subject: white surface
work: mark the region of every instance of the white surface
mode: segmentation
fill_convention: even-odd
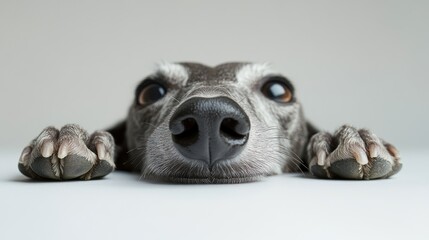
[[[198,1],[194,0],[167,1],[151,0],[96,0],[74,1],[42,0],[0,0],[0,107],[2,111],[0,145],[10,147],[24,146],[48,125],[61,126],[68,123],[78,123],[89,131],[105,128],[125,117],[128,107],[132,100],[135,88],[140,80],[151,72],[158,61],[197,61],[212,65],[227,61],[244,61],[271,62],[275,68],[292,80],[309,119],[322,129],[333,131],[342,124],[347,123],[372,129],[376,134],[393,143],[400,149],[407,147],[424,147],[429,145],[429,128],[425,127],[429,121],[429,114],[427,110],[429,81],[429,0],[404,1],[392,0],[267,0],[263,1],[237,0]]]
[[[19,151],[2,151],[0,157],[2,165],[0,169],[0,239],[171,239],[402,239],[429,239],[429,230],[427,223],[429,216],[429,162],[427,161],[428,151],[403,152],[404,167],[401,173],[390,180],[358,181],[319,180],[303,177],[298,174],[285,174],[268,178],[261,182],[231,185],[184,185],[151,183],[140,181],[138,175],[121,172],[115,172],[103,180],[64,182],[33,182],[20,175],[16,166]]]

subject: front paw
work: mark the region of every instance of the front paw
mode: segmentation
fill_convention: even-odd
[[[335,132],[334,135],[324,132],[320,132],[314,135],[309,142],[307,150],[308,154],[308,164],[310,172],[317,177],[326,178],[357,179],[372,179],[387,178],[399,172],[402,166],[398,152],[394,146],[383,141],[370,131],[365,129],[358,130],[348,125],[344,125]]]
[[[70,124],[65,126],[59,130],[53,127],[49,127],[43,130],[41,134],[28,146],[23,151],[19,160],[18,167],[22,174],[34,179],[47,179],[58,180],[81,179],[90,179],[102,177],[113,171],[115,166],[113,161],[114,143],[113,137],[109,133],[101,131],[96,132],[90,136],[85,130],[74,124]]]

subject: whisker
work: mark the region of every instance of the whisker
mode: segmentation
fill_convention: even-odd
[[[141,123],[149,125],[155,128],[158,127],[152,124],[153,123],[146,122],[139,122]]]
[[[173,97],[170,97],[178,103],[180,103],[180,102],[177,98]]]
[[[246,98],[246,96],[242,96],[244,97],[242,98],[241,99],[236,102],[239,103],[243,102]]]
[[[309,170],[305,163],[305,161],[301,158],[300,158],[298,154],[296,154],[293,150],[282,145],[279,146],[281,147],[279,147],[283,154],[289,156],[292,162],[296,165],[298,164],[298,167],[301,172],[302,172],[302,169],[299,167],[302,167],[308,171]],[[294,155],[291,155],[292,154]]]

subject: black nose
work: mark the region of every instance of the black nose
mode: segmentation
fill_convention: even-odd
[[[183,103],[176,111],[173,115],[170,121],[170,129],[175,146],[182,155],[190,159],[200,160],[205,162],[210,165],[220,160],[230,159],[238,155],[244,147],[247,141],[250,129],[250,122],[248,117],[240,106],[236,102],[229,98],[223,97],[208,98],[194,97]]]

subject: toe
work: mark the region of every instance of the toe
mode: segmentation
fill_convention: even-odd
[[[66,180],[73,179],[77,178],[89,172],[93,165],[93,163],[86,158],[78,155],[73,154],[65,157],[66,158],[61,159],[61,164],[63,167],[62,179]]]
[[[355,159],[341,159],[343,160],[338,160],[332,163],[329,169],[330,173],[336,178],[349,179],[362,179],[363,176],[362,167]]]
[[[382,158],[378,157],[372,159],[370,164],[368,166],[364,167],[364,173],[365,171],[364,178],[367,179],[376,179],[386,177],[389,173],[393,171],[392,166],[392,164],[388,161]]]
[[[313,175],[319,178],[329,178],[329,176],[327,172],[322,166],[318,165],[314,165],[310,167],[310,170]]]
[[[40,177],[48,179],[53,179],[60,180],[60,177],[59,170],[53,168],[55,167],[52,162],[52,158],[45,158],[41,156],[40,157],[36,157],[33,161],[30,166],[33,172],[39,176]]]
[[[90,178],[94,179],[95,178],[101,178],[107,175],[113,171],[115,167],[114,165],[113,165],[109,162],[105,160],[100,160],[94,168],[90,177]]]
[[[24,148],[22,152],[19,160],[18,167],[19,171],[24,175],[30,178],[36,179],[39,177],[31,170],[30,165],[30,156],[32,149],[32,147],[28,146],[25,148]]]
[[[402,168],[402,163],[399,163],[395,165],[392,167],[392,172],[391,172],[385,177],[387,178],[392,176],[399,172]]]

